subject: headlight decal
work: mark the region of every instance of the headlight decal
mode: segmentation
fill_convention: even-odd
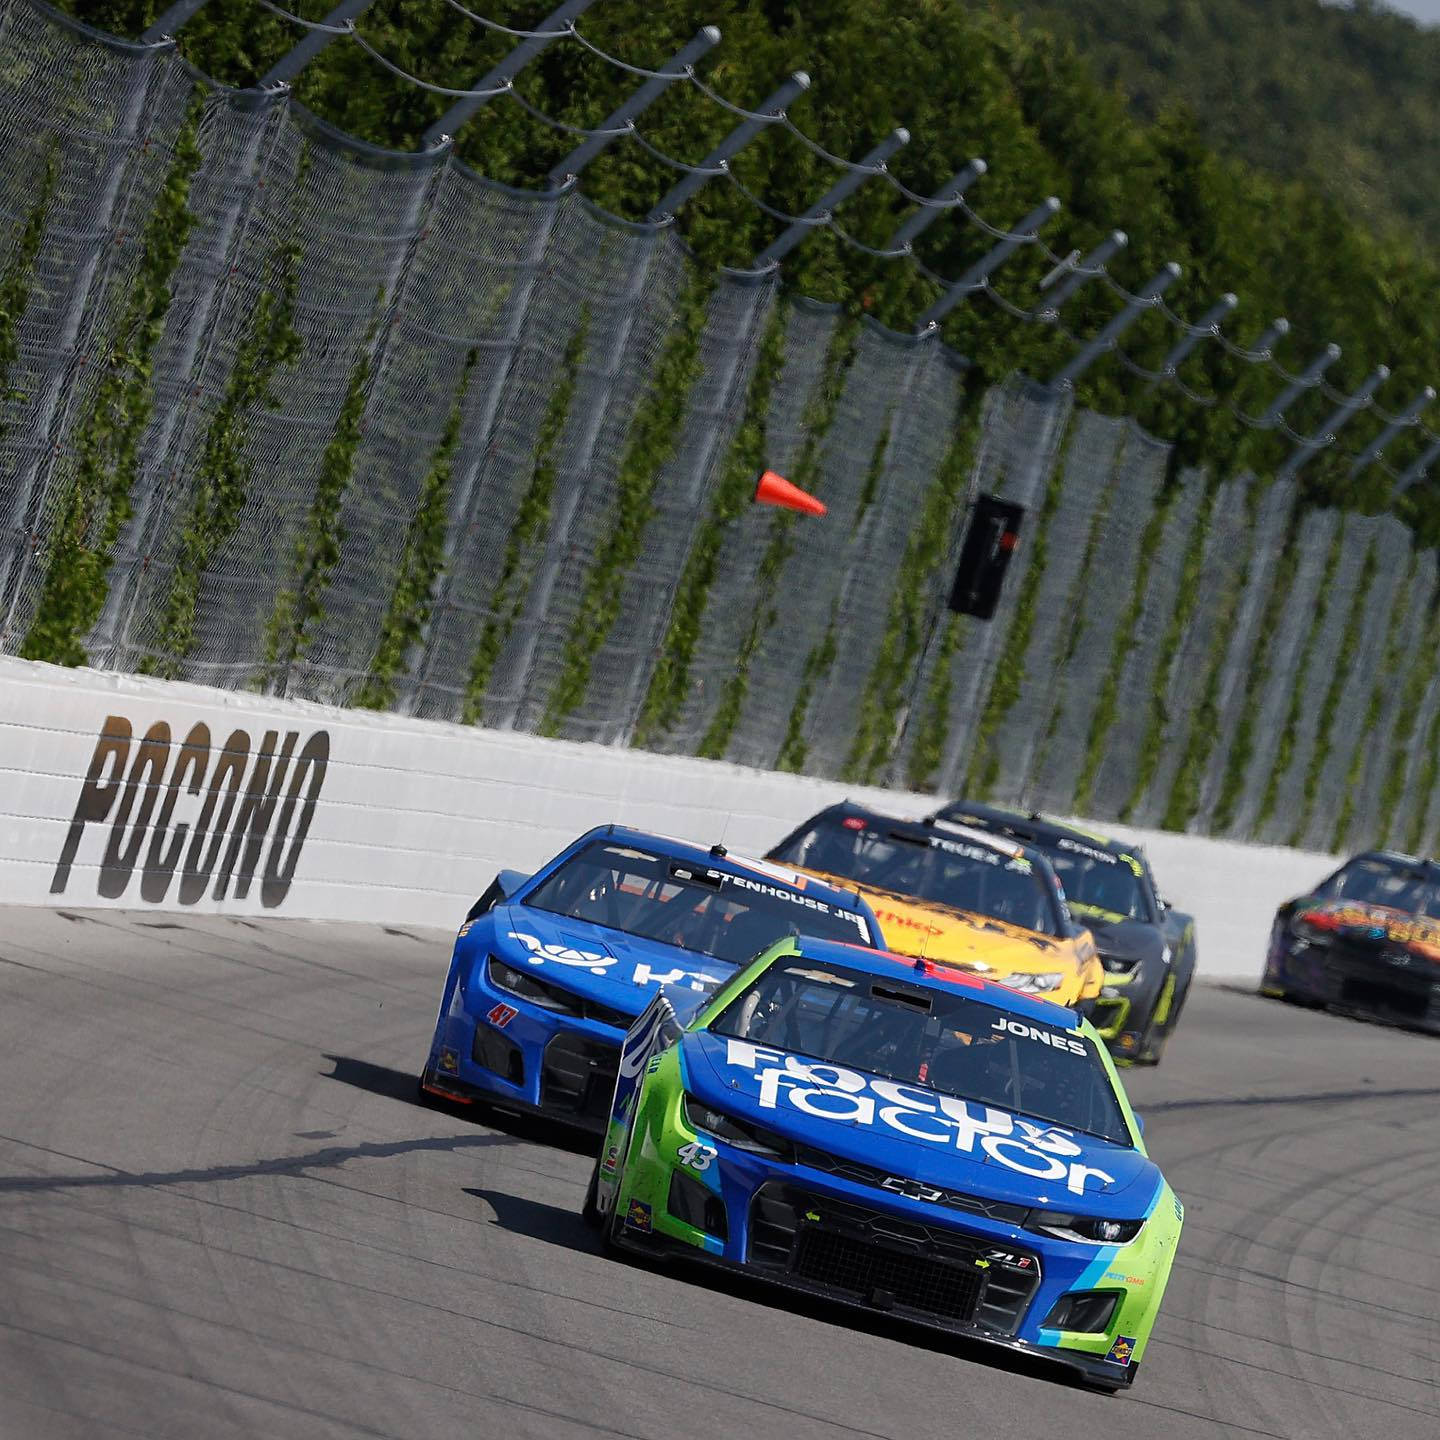
[[[1144,1220],[1117,1219],[1110,1217],[1081,1216],[1068,1212],[1036,1210],[1027,1219],[1025,1228],[1072,1242],[1096,1245],[1118,1246],[1128,1244],[1138,1236],[1144,1225]]]

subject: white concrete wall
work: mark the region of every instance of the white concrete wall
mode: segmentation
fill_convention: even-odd
[[[223,692],[196,686],[0,659],[0,902],[82,907],[99,905],[452,926],[498,868],[532,869],[586,827],[613,820],[759,855],[812,811],[847,795],[913,817],[933,807],[933,797],[874,790],[726,765]],[[1140,831],[1171,900],[1197,916],[1202,971],[1211,978],[1257,976],[1274,906],[1327,872],[1329,857]]]

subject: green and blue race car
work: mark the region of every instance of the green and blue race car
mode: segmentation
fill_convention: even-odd
[[[1150,1158],[1114,1066],[1095,1029],[1075,1012],[949,967],[804,935],[774,944],[710,996],[662,987],[626,1035],[606,1132],[586,1196],[585,1213],[609,1244],[711,1261],[802,1291],[1059,1361],[1105,1391],[1130,1385],[1146,1353],[1182,1229],[1182,1205]]]

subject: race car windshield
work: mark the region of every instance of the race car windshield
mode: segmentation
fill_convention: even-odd
[[[881,889],[929,900],[1010,923],[1044,935],[1063,934],[1056,897],[1030,861],[975,842],[936,835],[911,839],[907,833],[857,816],[823,817],[795,840],[773,854],[782,862]]]
[[[1129,857],[1061,841],[1057,846],[1041,845],[1061,881],[1071,909],[1114,919],[1130,918],[1148,921],[1152,919],[1139,872],[1139,863]]]
[[[759,874],[751,877],[687,863],[628,846],[596,841],[575,854],[524,899],[527,906],[704,954],[739,967],[780,938],[802,933],[852,943],[870,944],[873,938],[863,916]]]
[[[1440,918],[1440,895],[1425,869],[1396,860],[1372,856],[1352,860],[1316,892],[1327,898],[1341,899],[1392,908],[1411,914]]]
[[[944,987],[893,982],[856,970],[796,957],[775,961],[709,1025],[711,1032],[973,1102],[1017,1113],[1124,1145],[1132,1143],[1117,1096],[1104,1067],[1091,1045],[1073,1032],[1019,1017],[970,995],[958,983]]]

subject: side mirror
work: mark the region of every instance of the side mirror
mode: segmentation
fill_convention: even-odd
[[[1156,899],[1159,907],[1162,912],[1167,912],[1173,908],[1171,902],[1162,894],[1156,891]]]
[[[1140,1135],[1143,1137],[1145,1128],[1144,1116],[1137,1112],[1132,1112],[1136,1128]]]

